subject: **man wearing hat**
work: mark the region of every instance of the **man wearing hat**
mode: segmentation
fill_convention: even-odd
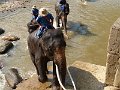
[[[53,17],[51,13],[48,12],[46,8],[41,8],[39,11],[39,15],[36,20],[40,26],[40,30],[38,30],[37,35],[39,37],[41,37],[43,32],[47,29],[54,29],[53,24],[54,17]]]
[[[38,17],[39,11],[36,7],[34,4],[32,7],[32,16],[33,14],[32,19],[36,19]]]

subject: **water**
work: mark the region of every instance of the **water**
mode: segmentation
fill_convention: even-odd
[[[75,37],[70,40],[68,44],[70,43],[71,47],[68,47],[67,50],[67,57],[69,61],[73,62],[76,60],[81,60],[83,61],[92,63],[101,65],[105,65],[105,63],[107,56],[107,48],[108,38],[110,30],[111,25],[113,24],[116,19],[120,16],[119,7],[120,9],[120,1],[118,0],[94,0],[94,3],[93,1],[87,2],[87,5],[82,5],[77,1],[73,3],[73,1],[71,1],[69,2],[74,4],[70,5],[71,7],[71,12],[68,20],[73,22],[69,22],[73,24],[75,23],[78,22],[85,24],[87,26],[87,30],[91,33],[87,35],[81,35],[78,33]],[[73,17],[74,16],[76,17]]]
[[[67,40],[66,55],[68,65],[69,64],[71,64],[77,60],[79,61],[83,61],[101,65],[105,65],[105,63],[107,56],[107,48],[108,38],[111,26],[114,22],[120,15],[119,9],[120,7],[120,0],[88,0],[87,5],[81,5],[80,0],[69,0],[70,8],[70,14],[68,17],[68,24],[69,30],[73,31],[76,34],[70,38],[72,39]],[[16,35],[21,38],[20,39],[20,40],[16,42],[12,42],[14,43],[14,47],[11,51],[4,55],[0,55],[0,61],[2,61],[4,66],[3,70],[1,71],[6,72],[9,68],[13,67],[17,67],[20,71],[23,76],[28,77],[32,74],[36,72],[34,67],[30,59],[30,58],[27,47],[27,38],[28,34],[26,24],[31,20],[31,16],[30,12],[32,7],[28,8],[19,9],[13,13],[8,13],[10,14],[5,16],[2,14],[0,14],[0,18],[1,22],[0,23],[0,27],[6,30],[5,35],[11,34]],[[49,3],[48,0],[45,0],[45,2],[41,2],[36,4],[35,5],[40,8],[40,7],[44,6],[48,7],[51,13],[55,16],[54,6],[53,2],[54,4],[57,0],[51,0]],[[85,29],[84,27],[81,32],[81,28],[80,23],[84,24]],[[0,85],[4,85],[1,83],[0,81]]]
[[[0,90],[3,90],[5,83],[5,79],[4,75],[0,70]]]

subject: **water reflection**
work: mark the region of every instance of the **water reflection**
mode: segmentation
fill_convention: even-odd
[[[68,25],[69,29],[68,27],[69,31],[77,32],[77,34],[89,36],[87,35],[92,36],[97,35],[93,33],[88,29],[88,25],[78,22],[68,21]]]

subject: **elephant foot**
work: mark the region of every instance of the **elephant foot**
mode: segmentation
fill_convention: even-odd
[[[45,83],[48,79],[47,76],[43,77],[42,78],[39,74],[38,79],[41,83]]]

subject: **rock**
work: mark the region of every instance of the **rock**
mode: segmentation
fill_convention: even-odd
[[[5,53],[9,51],[7,50],[9,50],[13,47],[13,43],[9,41],[0,41],[1,42],[0,45],[0,54],[5,54]]]
[[[32,72],[31,78],[30,76],[27,80],[23,80],[21,84],[20,82],[17,86],[16,90],[52,90],[51,87],[53,75],[52,71],[53,67],[51,66],[48,67],[49,73],[48,75],[47,73],[48,79],[48,81],[44,83],[41,83],[38,79],[38,75],[34,73],[34,75]]]
[[[3,65],[1,61],[0,63],[0,69],[4,68],[3,67]]]
[[[5,77],[2,71],[0,69],[0,90],[4,90],[5,82]],[[5,88],[5,90],[6,90],[6,89]]]
[[[0,30],[0,35],[4,33],[5,31],[5,29],[4,31],[1,27]]]
[[[12,68],[5,74],[5,78],[8,84],[11,88],[15,89],[17,84],[18,84],[23,80],[21,76],[19,74],[17,69],[13,68]]]
[[[29,79],[22,82],[23,83],[18,84],[16,90],[51,90],[51,88],[49,88],[50,84],[50,82],[43,83],[39,82],[39,81],[36,74],[34,75],[30,78]]]
[[[7,36],[2,36],[2,40],[15,41],[19,40],[21,38],[16,37],[18,36],[13,35],[9,35]]]
[[[2,90],[14,90],[10,87],[9,86],[7,83],[7,81],[4,86],[4,89]]]

